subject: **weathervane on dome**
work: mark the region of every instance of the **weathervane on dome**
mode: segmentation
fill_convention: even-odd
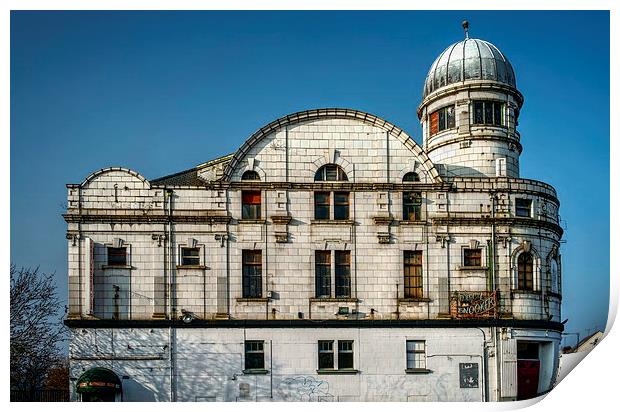
[[[464,30],[465,34],[465,39],[469,39],[468,31],[469,27],[469,24],[467,20],[465,20],[462,22],[462,26]]]

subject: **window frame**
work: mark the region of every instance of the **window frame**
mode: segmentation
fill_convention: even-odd
[[[334,287],[335,298],[351,298],[351,254],[349,250],[336,250],[334,254],[334,265],[335,289]],[[346,259],[342,260],[344,256]]]
[[[244,371],[254,371],[256,370],[261,371],[265,370],[265,359],[264,340],[244,340]],[[251,360],[253,359],[257,360],[258,365],[253,365],[254,361]],[[257,345],[256,349],[251,348],[253,345]]]
[[[402,194],[403,216],[403,221],[422,221],[422,193],[414,191],[404,191]]]
[[[263,293],[262,276],[262,250],[248,249],[242,249],[242,298],[262,298]],[[253,256],[255,260],[249,260]],[[258,261],[256,261],[256,256],[258,256]]]
[[[517,257],[517,290],[530,291],[534,291],[534,281],[535,263],[535,259],[534,255],[530,252],[521,252]],[[529,255],[529,261],[525,260]]]
[[[403,250],[403,277],[404,299],[420,299],[424,298],[424,283],[423,256],[422,251],[414,250]],[[419,262],[414,262],[419,256]],[[416,279],[418,280],[416,285]]]
[[[129,254],[128,245],[124,246],[115,247],[111,246],[106,246],[106,252],[107,266],[112,267],[125,267],[129,265]],[[118,261],[118,262],[110,260],[110,256],[122,256],[120,255],[110,254],[110,250],[121,250],[121,248],[125,252],[121,255],[124,257],[124,261]]]
[[[262,190],[241,190],[241,220],[260,220],[261,218]],[[258,201],[255,200],[257,195]],[[247,200],[252,197],[251,201]]]
[[[333,207],[334,213],[333,220],[338,220],[340,221],[345,220],[349,220],[350,206],[350,192],[334,191],[333,194]],[[343,201],[342,199],[346,199],[346,201]],[[339,195],[341,200],[339,201]]]
[[[472,109],[471,124],[475,126],[483,126],[506,127],[505,102],[494,100],[472,100]],[[495,117],[499,114],[499,120]],[[490,120],[486,118],[490,116]]]
[[[334,350],[334,340],[319,340],[317,345],[318,353],[318,370],[331,370],[335,369],[336,361]],[[322,357],[325,358],[332,361],[328,362],[332,366],[322,367]],[[322,344],[327,344],[330,346],[326,348],[322,348]],[[327,356],[321,356],[326,354]]]
[[[180,252],[179,256],[180,260],[180,266],[201,266],[201,247],[197,246],[196,247],[184,246],[180,246]],[[196,250],[196,256],[185,256],[184,252],[188,250]],[[196,259],[194,263],[189,263],[184,259]]]
[[[429,134],[433,136],[443,131],[452,129],[456,128],[456,114],[455,105],[449,105],[440,108],[431,113],[429,117],[430,121]]]
[[[515,198],[515,217],[522,217],[533,218],[533,203],[532,199],[528,198]],[[525,212],[523,211],[527,211],[527,215]]]
[[[338,355],[337,364],[338,362],[337,369],[340,370],[355,370],[354,344],[354,340],[338,340]],[[347,354],[347,358],[350,353],[350,366],[346,366],[346,367],[342,365],[342,359],[344,358],[343,354]],[[341,349],[341,344],[350,344],[350,348],[346,349]]]
[[[406,371],[427,371],[426,341],[419,339],[406,339]],[[416,344],[422,344],[422,349],[417,348]],[[413,346],[410,349],[410,344]]]
[[[476,268],[483,267],[483,255],[481,247],[474,248],[468,247],[464,247],[462,257],[463,258],[462,262],[462,266],[466,268]],[[478,256],[468,256],[468,251],[470,252],[477,251]],[[469,259],[473,259],[478,261],[478,264],[471,264]]]
[[[331,261],[332,263],[331,254],[331,250],[315,250],[315,298],[331,298]],[[328,257],[326,262],[319,262],[319,257],[320,255]],[[327,273],[320,273],[320,269]],[[319,293],[325,291],[328,293]]]

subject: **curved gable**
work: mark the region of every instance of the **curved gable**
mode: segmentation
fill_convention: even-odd
[[[420,163],[419,167],[433,182],[441,182],[442,180],[433,164],[421,147],[403,130],[385,120],[371,114],[356,110],[335,108],[328,108],[303,111],[284,116],[268,124],[257,131],[237,150],[226,167],[222,179],[230,181],[237,170],[242,171],[242,163],[251,152],[256,148],[266,144],[264,141],[268,136],[273,135],[289,126],[294,126],[315,121],[334,119],[350,119],[377,128],[388,133],[410,151],[413,156],[410,160],[414,160]],[[314,162],[318,167],[322,163],[329,162],[331,155],[326,155],[325,160],[310,158],[308,162]],[[397,173],[402,174],[403,170],[396,170]],[[256,163],[251,159],[252,166]],[[346,163],[346,158],[341,161]]]
[[[80,185],[82,187],[86,187],[103,176],[108,174],[117,175],[128,175],[132,176],[143,183],[146,189],[150,189],[150,182],[140,174],[127,168],[119,167],[110,167],[95,171],[84,180]]]

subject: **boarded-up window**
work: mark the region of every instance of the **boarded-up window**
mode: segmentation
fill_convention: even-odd
[[[439,112],[435,112],[431,114],[430,119],[430,134],[433,135],[438,133],[439,131]]]
[[[419,298],[423,297],[423,288],[422,265],[422,251],[404,251],[404,298]]]
[[[481,261],[481,249],[479,248],[471,249],[466,247],[463,251],[463,266],[470,267],[480,267],[482,262]]]

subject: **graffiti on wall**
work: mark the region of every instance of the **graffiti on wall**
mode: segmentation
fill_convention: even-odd
[[[311,376],[296,376],[294,377],[286,378],[279,384],[279,390],[284,398],[290,401],[330,401],[335,397],[329,393],[329,382],[322,380],[318,380]]]

